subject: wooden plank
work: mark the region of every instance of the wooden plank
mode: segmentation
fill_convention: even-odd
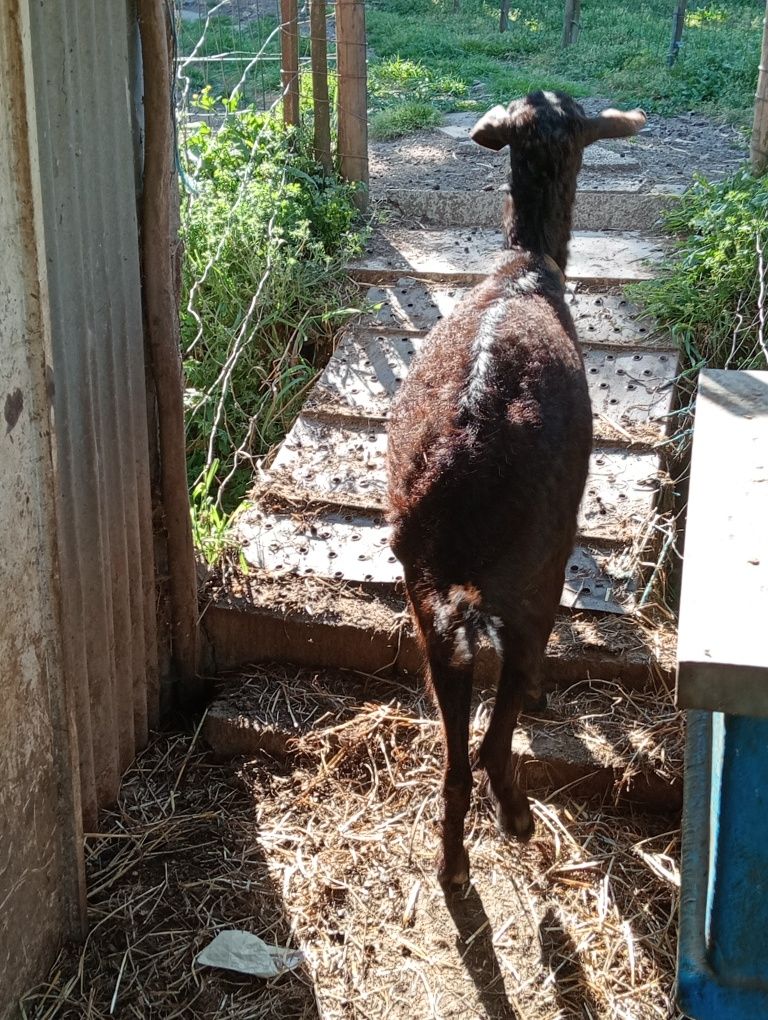
[[[358,205],[363,209],[367,204],[367,190],[369,178],[367,118],[367,77],[365,11],[364,0],[336,0],[337,17],[336,22],[338,74],[338,148],[341,174],[347,181],[360,182],[364,187],[358,194]]]
[[[760,66],[757,90],[756,94],[751,149],[751,162],[754,173],[760,175],[768,170],[768,0],[766,4],[766,14],[763,26],[763,36]]]
[[[696,411],[683,575],[678,652],[678,702],[681,707],[768,717],[768,644],[765,633],[768,616],[768,372],[738,372],[707,370],[700,374]]]
[[[299,107],[299,41],[297,0],[280,0],[281,24],[281,78],[283,97],[283,118],[286,125],[298,126],[300,120]]]
[[[329,176],[333,167],[331,153],[330,109],[328,83],[326,9],[326,0],[310,0],[311,62],[312,70],[314,120],[314,155],[316,160]]]

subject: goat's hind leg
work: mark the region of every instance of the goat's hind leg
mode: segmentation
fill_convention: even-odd
[[[508,643],[505,639],[502,665],[496,698],[490,721],[479,751],[479,763],[486,771],[492,792],[497,803],[497,820],[502,831],[526,842],[533,835],[535,827],[528,799],[520,787],[515,776],[512,753],[512,742],[515,728],[529,684],[528,674],[509,653]]]
[[[472,685],[472,653],[466,631],[458,620],[442,621],[439,630],[435,627],[434,614],[409,591],[409,597],[426,654],[428,679],[440,712],[443,726],[445,751],[445,766],[443,788],[442,850],[438,866],[438,879],[445,890],[465,885],[469,877],[469,862],[463,839],[465,817],[469,807],[472,785],[472,776],[468,750],[470,708]]]

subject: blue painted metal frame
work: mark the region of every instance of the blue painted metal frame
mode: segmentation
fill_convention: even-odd
[[[678,959],[678,995],[681,1008],[696,1020],[757,1020],[768,1017],[768,720],[691,710],[687,714],[687,735],[683,829],[683,861]]]

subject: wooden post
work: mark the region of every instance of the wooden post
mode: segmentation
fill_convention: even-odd
[[[337,17],[338,91],[338,150],[341,174],[347,181],[360,181],[366,188],[358,194],[358,204],[361,209],[367,207],[368,163],[367,130],[367,81],[365,15],[364,0],[336,0]]]
[[[679,54],[684,27],[687,4],[687,0],[676,0],[676,5],[673,26],[673,34],[667,61],[669,67],[673,66]]]
[[[314,118],[314,156],[318,163],[322,165],[326,173],[330,175],[333,167],[331,155],[330,112],[328,85],[326,13],[326,0],[310,0],[311,63],[312,68]]]
[[[751,161],[753,172],[758,176],[768,171],[768,0],[766,4],[766,13],[763,26],[763,39],[755,106],[751,147]]]
[[[283,100],[283,119],[285,124],[297,126],[299,122],[299,41],[297,0],[280,0],[281,20],[281,52],[282,56],[281,77]]]
[[[500,15],[500,22],[499,31],[502,33],[508,30],[508,17],[510,0],[501,0]]]
[[[578,38],[580,27],[580,18],[581,0],[566,0],[564,18],[562,41],[562,46],[566,47],[576,42]]]
[[[169,43],[171,28],[164,0],[137,0],[142,50],[145,126],[143,189],[141,199],[141,250],[145,320],[156,396],[160,455],[161,495],[167,541],[171,614],[172,659],[182,701],[193,699],[201,692],[195,681],[197,666],[197,582],[191,526],[186,467],[186,444],[183,399],[184,390],[173,254],[175,239],[172,224],[178,186],[173,160],[174,136],[170,102],[173,77]]]

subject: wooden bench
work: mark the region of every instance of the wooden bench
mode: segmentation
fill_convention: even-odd
[[[696,411],[682,584],[678,654],[678,704],[688,710],[683,829],[682,878],[678,964],[678,993],[681,1007],[695,1020],[768,1017],[768,372],[706,371],[700,374]]]

